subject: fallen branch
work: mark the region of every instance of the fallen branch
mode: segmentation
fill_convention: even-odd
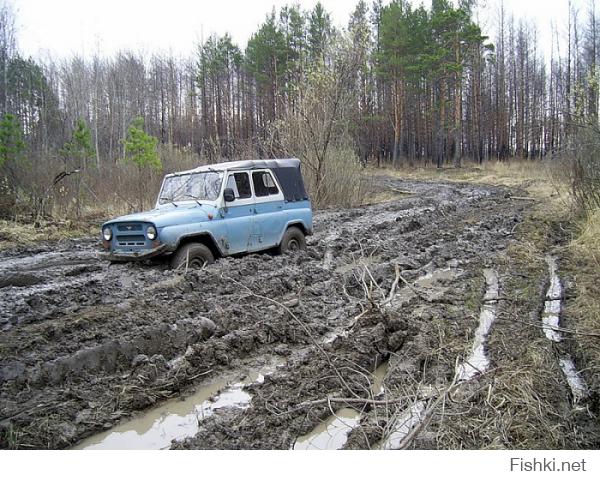
[[[459,375],[458,362],[458,358],[455,359],[455,373],[451,383],[439,397],[428,406],[420,419],[419,423],[406,435],[400,444],[398,450],[404,450],[409,447],[412,442],[424,427],[427,426],[432,416],[434,411],[441,402],[445,400],[448,395],[458,386],[469,382],[471,380],[459,381],[458,379]]]
[[[327,398],[303,402],[297,405],[294,410],[296,410],[308,407],[329,403],[343,403],[360,404],[381,405],[385,405],[406,402],[406,397],[381,400],[377,400],[366,398],[353,398],[331,397],[327,397]],[[418,400],[430,399],[431,397],[426,396]],[[289,411],[285,413],[290,413]]]
[[[536,324],[516,319],[511,320],[515,322],[534,327],[543,329],[544,330],[554,330],[559,332],[564,333],[581,336],[600,337],[600,332],[594,332],[596,331],[588,332],[568,329],[563,327],[557,326],[553,326],[541,324]]]
[[[425,295],[420,292],[411,284],[403,277],[399,274],[399,278],[409,289],[423,300],[428,302],[431,303],[431,300],[425,296]]]
[[[257,298],[265,300],[274,304],[285,310],[292,319],[297,322],[307,335],[312,343],[324,357],[342,384],[348,391],[357,396],[353,389],[349,386],[333,363],[329,355],[314,337],[309,329],[286,305],[271,298],[253,292],[250,288],[238,281],[230,277],[228,277],[222,274],[221,278],[228,280],[246,290],[251,295]]]
[[[394,187],[388,186],[388,190],[389,189],[396,193],[404,195],[416,195],[416,193],[411,191],[404,190],[398,189]]]
[[[528,201],[536,201],[538,200],[532,197],[525,197],[515,196],[511,196],[510,198],[515,200]]]
[[[400,279],[401,275],[400,272],[399,265],[395,264],[395,274],[396,276],[394,281],[390,289],[389,295],[382,305],[384,306],[386,305],[390,305],[392,301],[395,296],[396,292]]]

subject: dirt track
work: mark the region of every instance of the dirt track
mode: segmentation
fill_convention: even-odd
[[[515,337],[510,323],[503,323],[503,312],[517,313],[530,323],[541,308],[546,280],[542,269],[525,275],[534,294],[515,306],[516,292],[524,287],[510,282],[512,266],[505,253],[529,204],[510,198],[514,192],[503,188],[405,181],[379,177],[379,188],[415,193],[388,202],[355,209],[322,211],[315,216],[315,235],[309,238],[307,252],[279,257],[266,254],[220,260],[202,272],[176,273],[160,265],[110,265],[98,259],[98,247],[91,238],[0,254],[0,448],[66,448],[129,417],[171,398],[188,395],[198,387],[220,378],[236,379],[276,358],[281,360],[270,375],[243,388],[252,400],[242,408],[230,404],[199,422],[197,435],[175,444],[176,448],[290,448],[298,437],[307,433],[341,406],[350,406],[360,413],[360,423],[350,431],[344,448],[372,448],[388,434],[394,422],[424,391],[454,393],[455,406],[447,405],[446,412],[469,401],[474,421],[488,417],[483,381],[491,381],[504,360],[520,355],[532,340],[544,342],[542,331],[533,327]],[[412,439],[415,448],[515,448],[530,445],[489,422],[475,434],[451,417],[444,424],[435,411]],[[489,339],[490,373],[450,392],[457,364],[469,355],[484,296],[484,268],[498,269],[500,277],[499,315]],[[569,387],[557,368],[550,368],[557,408],[572,412]],[[574,433],[561,447],[597,446],[598,438]],[[385,361],[383,392],[372,392],[372,372]],[[327,405],[327,397],[355,399],[350,402]],[[423,395],[432,407],[437,394]],[[499,430],[492,439],[481,432]]]

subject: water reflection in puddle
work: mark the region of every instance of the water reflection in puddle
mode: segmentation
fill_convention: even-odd
[[[298,438],[294,444],[293,449],[298,450],[320,449],[321,450],[334,450],[341,449],[345,444],[349,434],[353,429],[359,425],[362,414],[355,410],[350,408],[343,408],[320,423],[312,431],[305,435]],[[385,392],[383,382],[389,366],[389,361],[386,361],[379,365],[373,374],[373,381],[370,388],[371,394],[373,398]]]
[[[231,384],[231,378],[224,378],[213,381],[199,387],[195,394],[183,400],[179,399],[174,399],[131,420],[123,423],[105,432],[89,437],[73,449],[105,449],[109,450],[124,449],[167,449],[173,440],[181,440],[195,435],[199,428],[199,421],[212,415],[217,409],[225,407],[247,408],[252,397],[242,389],[246,386],[255,383],[263,383],[265,375],[272,373],[281,363],[271,364],[251,372],[240,382]]]
[[[545,258],[549,268],[550,280],[550,284],[546,294],[546,300],[542,319],[544,327],[543,329],[547,338],[555,342],[559,342],[563,339],[560,332],[555,329],[559,327],[561,309],[562,285],[558,276],[557,271],[558,267],[556,258],[549,256]]]
[[[547,291],[542,319],[544,332],[547,338],[554,342],[562,342],[562,335],[558,329],[560,326],[560,316],[562,309],[563,286],[558,275],[558,266],[557,259],[551,256],[547,256],[546,261],[548,265],[550,278],[550,284]],[[577,405],[583,400],[587,399],[589,394],[586,383],[570,357],[567,355],[559,359],[559,364],[564,374],[573,396],[573,403]]]
[[[375,397],[385,392],[384,383],[384,379],[388,369],[389,365],[389,361],[386,361],[378,366],[373,374],[373,382],[371,388],[371,392],[374,398]]]
[[[588,388],[583,378],[577,370],[573,361],[570,357],[566,356],[559,360],[560,366],[564,373],[571,391],[572,391],[574,403],[578,403],[588,397]]]
[[[499,291],[499,282],[497,273],[493,270],[489,269],[485,269],[484,274],[487,286],[483,304],[480,311],[479,325],[475,333],[475,337],[472,352],[467,361],[458,366],[458,380],[469,380],[477,375],[486,371],[489,366],[489,359],[485,351],[485,342],[488,334],[496,318],[496,303],[498,299]]]
[[[393,424],[390,434],[383,440],[374,446],[373,449],[381,449],[390,450],[399,449],[402,445],[403,441],[412,430],[414,428],[421,423],[425,408],[425,402],[421,401],[417,401],[401,414],[397,420]]]
[[[343,447],[351,430],[357,426],[360,420],[360,413],[350,408],[345,408],[340,410],[318,425],[314,430],[307,434],[298,438],[294,444],[293,450],[308,450],[312,449],[323,450],[336,450]]]

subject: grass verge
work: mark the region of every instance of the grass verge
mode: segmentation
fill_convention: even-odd
[[[508,186],[521,191],[513,197],[516,202],[525,202],[532,207],[525,209],[523,220],[515,231],[513,243],[497,261],[504,278],[502,289],[505,299],[500,305],[499,314],[488,341],[488,346],[494,369],[472,386],[440,415],[436,430],[437,444],[449,448],[500,448],[523,449],[596,448],[600,445],[600,432],[595,419],[600,412],[600,285],[600,211],[584,215],[576,210],[567,181],[562,174],[561,165],[548,162],[513,161],[487,163],[481,166],[469,164],[460,169],[427,167],[415,169],[385,170],[386,174],[408,180],[439,181]],[[561,326],[578,333],[565,335],[565,342],[554,344],[546,339],[541,328],[541,311],[548,280],[548,268],[544,259],[549,253],[559,258],[559,274],[566,287],[566,299],[561,317]],[[573,404],[569,388],[557,360],[565,354],[571,355],[589,387],[591,395],[585,406]]]
[[[98,236],[100,223],[92,220],[72,221],[47,221],[36,223],[25,223],[18,221],[0,220],[0,251],[23,247],[27,247],[44,242],[54,242],[72,238]]]

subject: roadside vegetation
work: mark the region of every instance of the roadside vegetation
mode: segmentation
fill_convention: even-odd
[[[502,360],[502,366],[487,383],[484,376],[482,389],[491,401],[490,405],[495,411],[494,418],[488,418],[485,409],[462,420],[451,420],[440,426],[437,437],[455,448],[475,448],[484,444],[492,449],[508,442],[514,448],[592,448],[598,440],[598,432],[593,433],[592,422],[576,406],[571,408],[556,394],[565,388],[553,354],[554,349],[536,326],[535,316],[547,284],[548,268],[545,261],[547,254],[558,257],[560,274],[565,286],[565,301],[560,323],[567,331],[563,349],[570,352],[588,384],[591,394],[589,407],[596,415],[599,409],[600,379],[600,286],[600,211],[597,193],[597,167],[600,163],[600,145],[585,132],[587,144],[575,144],[569,155],[542,162],[523,161],[489,162],[483,165],[467,164],[462,168],[409,168],[401,170],[386,170],[386,174],[407,179],[503,185],[518,189],[523,193],[514,197],[515,201],[533,205],[516,230],[516,242],[509,247],[502,262],[509,271],[504,291],[512,300],[505,317],[500,316],[490,346]],[[515,338],[527,339],[523,348],[515,343]],[[558,426],[555,418],[565,419]]]

